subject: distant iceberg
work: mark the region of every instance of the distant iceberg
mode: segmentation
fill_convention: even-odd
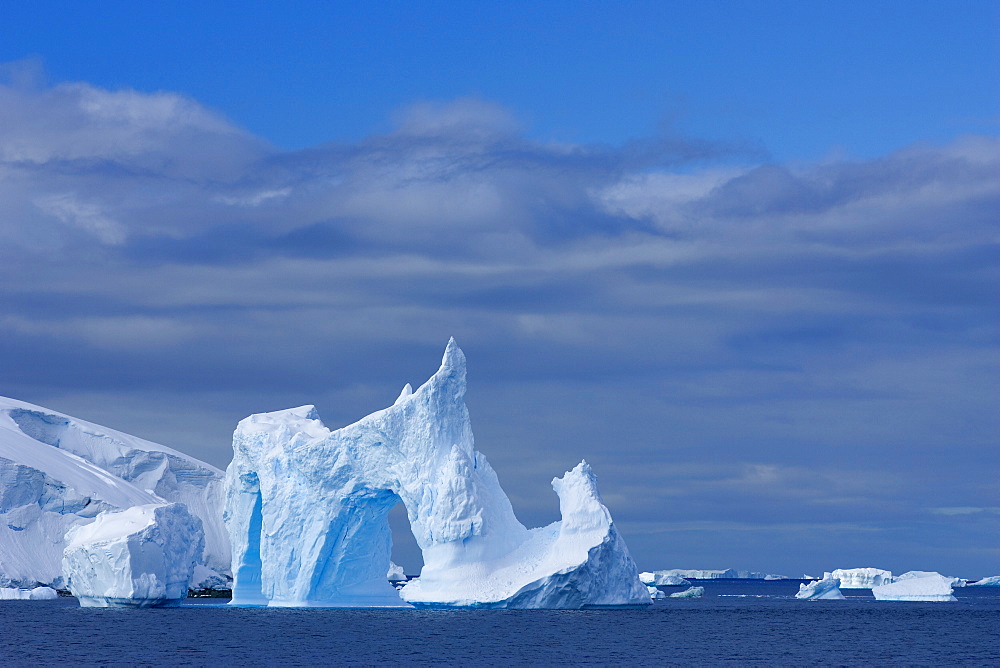
[[[753,571],[728,569],[720,570],[674,569],[667,569],[649,572],[643,575],[668,576],[673,576],[685,579],[746,579],[769,580],[780,580],[787,579],[786,576]]]
[[[695,586],[683,591],[670,594],[669,598],[700,598],[703,596],[705,589],[701,586]]]
[[[124,511],[102,513],[93,523],[76,527],[69,531],[63,561],[63,573],[70,590],[83,607],[157,607],[176,604],[186,597],[194,568],[205,546],[201,520],[191,515],[182,503],[135,506]]]
[[[991,576],[968,584],[968,586],[996,586],[1000,587],[1000,575],[995,576]]]
[[[342,429],[329,431],[311,406],[250,416],[239,423],[233,439],[234,457],[227,471],[225,519],[233,547],[233,603],[280,606],[386,606],[532,608],[571,608],[650,605],[650,598],[625,544],[602,501],[591,468],[585,461],[552,482],[560,502],[562,521],[530,531],[519,522],[489,463],[473,446],[472,430],[464,398],[466,390],[466,358],[453,340],[448,343],[439,370],[415,392],[407,384],[394,404]],[[410,526],[425,561],[419,578],[408,582],[398,594],[387,581],[391,547],[388,513],[400,501],[406,508]]]
[[[643,572],[639,574],[639,579],[643,584],[655,586],[679,586],[690,585],[690,582],[682,577],[673,573],[665,571],[655,571],[651,572]]]
[[[953,595],[952,583],[954,578],[946,577],[934,572],[916,571],[904,574],[891,583],[873,587],[872,592],[876,600],[889,601],[953,602],[957,600]]]
[[[807,584],[805,583],[800,584],[799,592],[794,596],[798,599],[817,600],[846,600],[839,588],[840,584],[840,579],[831,576],[823,579],[814,581]]]
[[[840,581],[840,589],[869,589],[895,581],[891,571],[868,567],[863,568],[839,569],[825,573],[823,579],[835,578]]]

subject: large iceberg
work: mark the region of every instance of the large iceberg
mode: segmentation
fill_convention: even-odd
[[[193,573],[205,545],[201,520],[190,514],[182,503],[137,505],[124,511],[101,513],[94,522],[70,529],[62,563],[67,586],[83,607],[157,607],[177,604],[186,597]]]
[[[830,576],[823,579],[814,581],[807,584],[805,583],[800,584],[799,592],[794,596],[798,599],[815,600],[846,600],[839,588],[840,586],[840,579]]]
[[[868,567],[863,568],[839,569],[824,573],[823,579],[834,578],[840,580],[840,589],[868,589],[890,583],[894,581],[891,571]]]
[[[205,553],[200,559],[210,577],[229,572],[230,550],[221,515],[223,500],[223,472],[205,463],[164,446],[27,403],[0,397],[0,585],[34,586],[40,584],[62,587],[61,563],[66,531],[75,526],[91,522],[100,512],[126,509],[138,505],[180,501],[203,522],[206,539]]]
[[[743,579],[776,580],[786,579],[785,576],[745,570],[724,569],[720,570],[678,569],[666,569],[645,573],[647,577],[651,575],[661,577],[674,576],[685,579]]]
[[[233,603],[284,606],[395,606],[408,604],[421,607],[566,608],[650,605],[650,597],[597,489],[595,477],[585,461],[552,483],[561,503],[562,521],[529,532],[518,520],[489,463],[475,448],[466,403],[466,363],[464,354],[451,339],[438,371],[415,392],[407,384],[394,405],[334,432],[324,426],[312,406],[250,416],[240,422],[234,434],[234,458],[227,471],[225,517],[233,547]],[[392,545],[387,513],[402,501],[425,564],[419,578],[408,583],[398,595],[386,579]]]
[[[876,600],[895,601],[953,602],[957,600],[953,595],[952,585],[955,578],[946,577],[934,572],[923,572],[917,571],[902,575],[894,582],[872,587],[872,592]]]

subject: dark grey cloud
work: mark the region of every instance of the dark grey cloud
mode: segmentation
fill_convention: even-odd
[[[550,144],[528,140],[512,113],[485,100],[468,99],[405,109],[391,131],[351,144],[329,144],[294,152],[279,151],[190,99],[167,92],[106,91],[83,83],[43,87],[28,80],[0,86],[0,392],[164,442],[225,466],[234,422],[250,413],[313,402],[333,427],[390,404],[404,382],[419,383],[433,372],[447,337],[455,335],[471,361],[469,402],[477,439],[527,523],[555,520],[558,505],[547,482],[586,456],[601,478],[602,490],[642,567],[746,567],[792,574],[855,565],[938,570],[971,577],[993,574],[996,513],[939,510],[1000,507],[997,489],[1000,390],[997,378],[1000,145],[994,137],[965,137],[943,146],[917,145],[873,161],[836,160],[814,165],[761,164],[757,155],[699,141],[660,137],[617,147]]]

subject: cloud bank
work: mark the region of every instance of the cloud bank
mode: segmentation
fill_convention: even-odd
[[[529,525],[555,518],[557,508],[547,482],[585,456],[602,477],[602,488],[641,566],[802,571],[862,564],[896,569],[925,568],[983,577],[1000,554],[985,537],[1000,528],[993,512],[954,512],[998,506],[998,240],[1000,145],[996,137],[967,136],[945,145],[916,145],[875,160],[783,165],[706,142],[661,136],[616,147],[530,141],[512,112],[480,98],[421,104],[400,111],[393,130],[358,142],[282,152],[193,100],[170,92],[109,91],[83,83],[42,86],[23,82],[0,85],[0,392],[169,443],[224,467],[232,426],[246,414],[314,402],[332,427],[391,403],[402,384],[429,376],[449,335],[455,335],[470,359],[470,406],[479,441]]]

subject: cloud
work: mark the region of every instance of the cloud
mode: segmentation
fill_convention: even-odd
[[[556,144],[529,140],[514,113],[484,99],[426,102],[400,112],[394,129],[356,142],[281,152],[191,99],[169,92],[108,91],[85,83],[45,86],[26,75],[0,89],[0,393],[87,417],[100,405],[107,423],[190,444],[191,451],[224,466],[231,450],[225,425],[250,413],[314,402],[333,427],[390,404],[402,385],[429,377],[448,337],[455,334],[470,358],[470,405],[478,441],[529,524],[552,520],[557,507],[547,482],[585,457],[594,465],[615,516],[627,527],[678,519],[707,533],[730,526],[767,526],[773,559],[814,558],[812,551],[779,542],[814,525],[892,535],[956,516],[925,510],[964,508],[971,499],[995,499],[999,392],[993,368],[998,348],[996,211],[1000,210],[1000,144],[995,137],[964,137],[942,146],[918,144],[875,160],[783,165],[695,140],[657,137],[618,146]],[[637,539],[632,551],[650,568],[669,545],[653,535]],[[708,541],[718,558],[739,559],[721,535]],[[940,476],[940,468],[962,462],[962,477]],[[861,560],[866,542],[845,540]],[[954,536],[974,546],[975,535]]]

